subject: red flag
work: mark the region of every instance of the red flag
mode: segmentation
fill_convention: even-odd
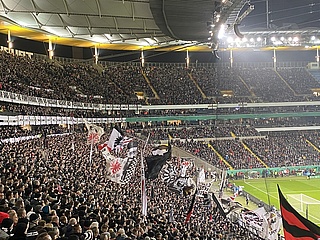
[[[309,220],[300,215],[289,203],[283,195],[278,184],[278,190],[280,202],[280,206],[282,218],[284,235],[286,240],[315,240],[320,239],[320,227],[316,225]]]
[[[189,208],[186,219],[185,218],[185,223],[188,223],[190,221],[192,213],[193,213],[194,206],[196,198],[197,193],[197,189],[194,194]]]

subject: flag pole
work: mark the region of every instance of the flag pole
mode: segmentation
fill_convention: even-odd
[[[267,179],[266,181],[267,175],[267,171],[268,171],[266,167],[266,172],[264,178],[265,184],[267,195],[269,208],[270,210],[271,205],[269,191],[268,190]]]
[[[142,214],[145,218],[147,215],[147,201],[146,190],[145,177],[145,173],[143,159],[144,152],[148,142],[149,140],[150,134],[149,132],[147,139],[143,148],[141,152],[141,194],[142,210]]]
[[[91,140],[90,149],[89,161],[90,165],[92,163],[92,159],[93,145],[93,136]]]

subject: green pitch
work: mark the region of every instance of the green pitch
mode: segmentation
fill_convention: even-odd
[[[303,194],[316,200],[320,201],[320,178],[314,178],[308,179],[305,177],[280,177],[276,178],[268,178],[237,180],[231,180],[230,182],[234,183],[238,186],[243,186],[245,191],[257,198],[266,203],[275,206],[278,210],[280,205],[279,200],[277,189],[277,184],[279,185],[281,190],[285,197],[289,194]],[[310,205],[308,215],[308,219],[319,225],[320,223],[320,216],[318,215],[320,211],[320,204],[318,205]],[[305,217],[305,212],[300,214]],[[291,205],[292,204],[288,198],[287,198]],[[315,214],[316,209],[319,211]]]

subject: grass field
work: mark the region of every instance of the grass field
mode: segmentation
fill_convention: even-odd
[[[242,180],[238,180],[230,181],[239,186],[244,186],[244,190],[259,199],[268,204],[273,205],[279,210],[279,200],[277,188],[277,184],[279,185],[281,190],[284,195],[288,200],[293,207],[295,207],[298,212],[306,218],[306,211],[300,211],[299,207],[302,207],[299,202],[292,199],[287,195],[294,194],[303,194],[307,197],[313,198],[315,202],[319,201],[319,204],[308,204],[308,219],[315,223],[315,224],[320,225],[320,179],[315,178],[311,179],[306,179],[306,177],[283,177],[285,178],[250,179]]]

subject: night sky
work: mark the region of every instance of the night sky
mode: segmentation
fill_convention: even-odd
[[[269,28],[273,30],[278,29],[290,29],[313,28],[320,29],[320,0],[269,0]],[[240,30],[244,31],[255,31],[265,29],[267,25],[266,20],[266,0],[252,0],[250,1],[256,8],[242,21]]]

